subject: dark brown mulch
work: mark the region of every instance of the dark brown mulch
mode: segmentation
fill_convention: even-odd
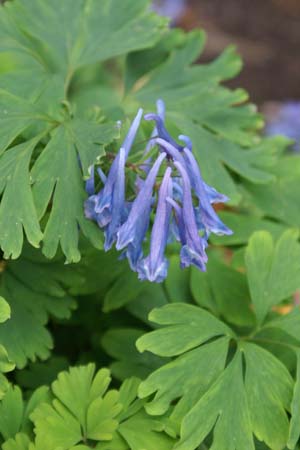
[[[252,99],[256,102],[261,103],[267,100],[284,100],[290,98],[300,99],[300,0],[188,0],[186,12],[180,24],[187,29],[199,26],[207,30],[208,36],[207,48],[204,55],[206,61],[216,56],[225,46],[231,43],[235,43],[245,62],[244,68],[241,74],[231,85],[236,86],[242,86],[249,91]]]

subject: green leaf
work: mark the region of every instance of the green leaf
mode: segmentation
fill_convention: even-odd
[[[0,206],[0,230],[2,230],[0,244],[6,257],[17,258],[21,253],[23,242],[23,228],[29,242],[37,248],[43,236],[39,224],[51,203],[51,209],[44,233],[44,253],[50,257],[55,256],[59,242],[69,261],[77,261],[81,258],[78,248],[79,225],[84,235],[88,236],[94,245],[99,248],[102,244],[102,235],[96,225],[84,218],[83,205],[86,196],[81,175],[88,178],[90,166],[99,160],[104,153],[104,147],[119,134],[114,124],[102,124],[84,119],[75,118],[60,125],[58,121],[63,119],[62,115],[58,120],[40,112],[32,103],[3,91],[0,96],[5,105],[0,112],[0,121],[2,132],[0,143],[0,152],[4,151],[18,135],[30,126],[30,140],[8,149],[0,159],[0,190],[3,194]],[[40,140],[42,145],[45,137],[50,130],[49,126],[55,127],[45,148],[36,148]],[[38,149],[39,153],[31,172],[29,172],[33,156]]]
[[[252,204],[259,208],[262,214],[290,226],[299,228],[300,224],[299,197],[298,192],[299,188],[300,166],[299,158],[292,156],[286,156],[280,159],[276,165],[272,170],[276,178],[274,182],[264,187],[248,183],[246,185],[248,195]]]
[[[300,349],[297,352],[297,371],[296,382],[294,388],[293,397],[291,407],[291,419],[289,432],[288,447],[290,449],[295,449],[300,436],[300,425],[299,427],[300,419]]]
[[[286,368],[274,357],[266,351],[253,344],[246,343],[241,346],[241,352],[237,352],[232,361],[211,387],[185,417],[182,423],[181,440],[176,448],[183,450],[192,450],[214,429],[213,445],[210,449],[218,449],[224,447],[231,450],[243,450],[254,449],[252,432],[260,440],[265,441],[268,446],[275,450],[280,450],[286,445],[288,430],[288,418],[286,412],[289,408],[289,403],[291,399],[293,382]],[[243,376],[242,353],[245,358],[245,381]],[[275,431],[273,423],[277,424]],[[201,427],[196,425],[202,423]]]
[[[69,270],[66,266],[49,263],[42,264],[34,257],[24,256],[24,258],[7,263],[6,269],[2,275],[1,286],[1,293],[8,303],[11,310],[11,319],[0,326],[0,342],[6,349],[10,359],[14,361],[19,368],[24,367],[28,359],[35,361],[37,356],[45,360],[49,355],[49,351],[52,347],[52,339],[45,327],[49,315],[60,318],[68,318],[75,305],[74,299],[68,295],[60,284],[62,276],[66,278]],[[77,276],[73,276],[71,281],[75,282]],[[58,267],[60,272],[58,276]]]
[[[31,389],[35,389],[40,386],[49,384],[53,382],[57,377],[58,373],[68,368],[68,360],[64,357],[58,356],[54,356],[49,359],[45,361],[41,362],[30,363],[28,367],[16,373],[16,379],[19,385],[24,388]]]
[[[218,215],[219,215],[221,219],[229,228],[233,230],[233,234],[229,236],[224,236],[210,235],[210,241],[215,245],[224,245],[228,246],[243,245],[247,244],[250,237],[255,231],[266,231],[270,233],[276,241],[286,229],[286,226],[276,222],[247,214],[224,211],[220,211]]]
[[[155,325],[149,321],[149,313],[155,308],[163,306],[168,304],[168,298],[166,294],[166,290],[162,284],[149,283],[145,283],[142,292],[137,296],[135,300],[128,304],[127,307],[128,311],[134,316],[141,320],[149,326],[154,327]]]
[[[92,237],[93,242],[101,246],[102,241],[101,234],[96,225],[84,217],[83,203],[86,197],[84,190],[78,159],[78,154],[86,175],[87,175],[88,167],[104,154],[104,144],[111,141],[116,134],[116,128],[111,125],[105,125],[91,124],[78,120],[57,128],[48,144],[35,163],[32,172],[34,196],[40,219],[44,215],[52,196],[52,208],[45,228],[43,252],[48,257],[55,257],[59,243],[69,262],[77,262],[80,258],[80,253],[78,249],[79,225],[84,234]]]
[[[10,386],[0,404],[0,432],[5,440],[14,437],[20,430],[23,418],[24,408],[22,396],[22,392],[18,386]]]
[[[144,412],[140,412],[120,425],[119,432],[127,444],[126,449],[135,450],[145,449],[154,450],[170,450],[174,448],[174,440],[165,434],[158,432],[162,430],[157,422],[149,419],[149,418]],[[137,430],[141,430],[138,433]]]
[[[154,399],[146,405],[147,412],[151,414],[164,414],[168,409],[172,402],[180,398],[171,415],[171,419],[179,426],[182,419],[194,405],[207,389],[224,370],[229,341],[228,337],[223,337],[211,343],[197,347],[188,352],[184,353],[173,361],[165,365],[149,375],[146,381],[141,384],[139,391],[139,395],[143,398],[155,393]],[[208,368],[208,360],[212,361]]]
[[[6,441],[3,445],[3,450],[34,450],[34,448],[30,446],[30,440],[28,436],[27,435],[22,433],[18,433],[12,440],[12,438]]]
[[[158,66],[164,62],[169,55],[171,51],[185,44],[186,38],[184,31],[178,28],[169,30],[169,32],[164,34],[156,45],[146,50],[132,52],[127,55],[126,62],[125,85],[128,93],[135,84],[141,78]],[[202,42],[204,46],[204,34],[202,31]]]
[[[141,355],[137,350],[135,346],[136,340],[144,334],[144,331],[140,329],[130,328],[114,328],[116,329],[111,329],[105,333],[101,340],[102,347],[111,357],[115,359],[110,366],[110,370],[115,377],[121,380],[131,376],[137,376],[142,379],[143,379],[162,364],[163,360],[148,352],[145,352]]]
[[[8,49],[30,52],[35,59],[47,66],[49,70],[58,71],[69,75],[81,66],[111,58],[138,49],[153,45],[160,35],[160,29],[165,25],[166,21],[148,12],[146,0],[142,0],[137,3],[130,0],[124,0],[121,5],[118,0],[105,0],[99,4],[96,0],[92,0],[87,3],[82,0],[67,0],[62,3],[58,0],[49,3],[36,0],[29,0],[26,4],[17,0],[10,7],[2,9],[0,20],[4,24],[1,36],[1,51]],[[42,26],[47,22],[47,27]]]
[[[0,323],[2,323],[8,320],[11,316],[11,312],[10,307],[6,300],[2,297],[0,297]]]
[[[0,431],[5,441],[15,437],[20,432],[26,432],[31,433],[32,429],[32,425],[29,421],[29,416],[34,409],[41,403],[49,400],[48,388],[44,386],[36,390],[25,403],[23,399],[22,393],[19,387],[10,385],[5,394],[5,395],[0,404]]]
[[[224,448],[231,450],[254,450],[254,446],[245,388],[243,384],[242,361],[241,354],[237,354],[230,364],[217,380],[185,417],[182,423],[181,439],[179,443],[175,448],[178,450],[193,450],[202,442],[212,429],[214,430],[213,439],[213,444],[209,449],[214,450]]]
[[[27,100],[23,99],[0,88],[0,122],[1,126],[0,145],[0,155],[4,152],[13,141],[33,123],[38,124],[42,121],[46,121],[47,117],[40,112],[32,103]]]
[[[41,404],[32,414],[31,417],[35,425],[36,443],[37,448],[45,448],[45,450],[58,448],[67,449],[82,440],[82,435],[80,425],[71,413],[59,402],[54,400],[52,406],[46,403]]]
[[[31,417],[35,425],[36,443],[37,447],[44,445],[46,449],[53,449],[58,447],[65,450],[87,439],[104,440],[112,440],[112,434],[118,425],[116,418],[122,406],[118,403],[118,394],[115,390],[106,392],[110,382],[110,377],[108,369],[102,369],[95,374],[95,364],[72,368],[67,372],[61,372],[56,380],[52,385],[52,391],[55,397],[51,404],[43,403],[34,410]]]
[[[263,328],[266,329],[273,328],[282,330],[283,331],[295,339],[300,342],[300,312],[299,307],[295,307],[290,313],[284,315],[280,315],[280,316],[269,321],[265,323]]]
[[[291,230],[287,230],[280,238],[275,245],[271,235],[267,232],[256,232],[250,239],[246,252],[245,258],[248,275],[248,279],[251,296],[254,306],[256,315],[259,323],[262,323],[271,307],[279,303],[294,293],[300,285],[300,247],[298,243],[298,232]]]
[[[265,350],[251,343],[247,343],[241,346],[244,352],[246,368],[245,375],[245,384],[247,395],[248,406],[253,429],[257,438],[264,441],[274,450],[281,450],[286,444],[287,440],[289,423],[286,411],[289,411],[292,397],[293,381],[286,367],[275,357]]]
[[[183,304],[172,304],[155,311],[152,318],[163,327],[145,335],[137,341],[138,349],[151,351],[157,355],[166,355],[176,357],[173,361],[167,363],[149,375],[147,379],[141,383],[139,390],[140,397],[149,399],[145,406],[148,413],[164,415],[170,408],[170,419],[175,422],[181,438],[175,448],[182,450],[194,450],[210,435],[212,440],[211,449],[245,450],[254,449],[254,436],[275,450],[281,450],[286,445],[288,434],[288,414],[292,397],[293,381],[286,367],[268,351],[247,340],[255,339],[255,335],[238,337],[224,324],[205,311],[191,305]],[[279,424],[274,431],[274,423]]]
[[[189,288],[190,270],[182,270],[180,267],[180,258],[176,255],[172,255],[169,259],[168,276],[165,281],[165,286],[170,302],[191,302],[192,296]]]
[[[241,273],[226,265],[221,261],[211,252],[208,259],[207,270],[204,274],[195,269],[191,273],[191,288],[195,300],[200,306],[208,308],[217,315],[221,316],[230,323],[240,326],[246,326],[251,327],[255,323],[255,319],[250,307],[250,297],[245,274]]]
[[[156,392],[154,399],[145,406],[149,414],[164,414],[174,400],[181,398],[171,415],[172,420],[180,424],[181,419],[191,408],[214,380],[224,369],[230,336],[232,335],[231,330],[207,312],[195,306],[183,304],[172,304],[151,313],[151,320],[168,326],[147,334],[136,341],[139,351],[146,349],[159,355],[166,355],[164,341],[168,347],[168,356],[180,355],[177,359],[158,369],[148,377],[146,381],[142,382],[139,389],[139,395],[143,398]],[[206,343],[210,338],[224,336],[210,343]],[[213,362],[208,369],[207,364],[208,359]]]
[[[23,229],[28,240],[34,247],[38,247],[43,235],[40,228],[30,186],[29,164],[34,149],[38,143],[38,139],[34,139],[9,149],[3,156],[0,161],[0,190],[3,194],[0,206],[0,228],[3,232],[0,239],[0,245],[4,253],[4,258],[16,258],[20,256],[23,244]]]
[[[139,384],[139,380],[135,378],[125,380],[120,389],[120,401],[124,407],[118,417],[120,424],[112,439],[108,444],[100,443],[98,448],[102,450],[138,450],[146,448],[150,450],[171,450],[174,445],[175,441],[164,433],[166,426],[165,420],[148,416],[143,409],[143,402],[136,398]]]
[[[129,303],[137,298],[145,287],[141,281],[137,279],[136,273],[132,272],[127,266],[123,272],[116,280],[112,286],[105,295],[104,300],[103,311],[108,312],[119,308]]]
[[[208,312],[200,308],[193,305],[174,303],[152,311],[149,316],[150,320],[160,325],[165,325],[165,327],[151,332],[140,338],[137,342],[137,349],[142,352],[146,349],[160,356],[173,356],[178,355],[200,345],[210,339],[216,336],[233,336],[231,329]]]
[[[6,373],[11,371],[15,368],[15,364],[9,359],[6,349],[1,344],[0,347],[0,372]],[[2,373],[0,373],[0,398],[2,398],[4,390],[6,390],[7,386],[8,386],[6,378],[3,377]]]

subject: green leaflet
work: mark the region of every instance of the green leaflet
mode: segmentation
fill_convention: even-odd
[[[143,447],[152,450],[172,450],[175,441],[164,433],[166,422],[160,418],[149,417],[143,409],[143,402],[137,398],[137,390],[140,381],[136,378],[127,379],[121,386],[119,391],[111,390],[107,391],[110,381],[110,372],[106,369],[102,369],[96,372],[94,363],[89,365],[72,368],[67,372],[61,372],[53,384],[50,392],[44,387],[35,391],[29,401],[25,404],[19,389],[11,387],[0,405],[2,416],[0,420],[0,432],[6,440],[3,446],[3,450],[54,450],[87,449],[91,448],[117,450],[138,450]],[[24,432],[32,430],[28,417],[34,424],[34,437],[31,443]]]
[[[5,258],[16,258],[20,255],[23,244],[23,228],[29,241],[34,247],[38,247],[43,235],[41,232],[30,186],[29,166],[32,153],[38,142],[37,138],[27,142],[28,143],[21,144],[8,150],[1,159],[1,167],[0,190],[3,194],[0,206],[0,229],[4,231],[0,239],[0,245],[4,253]]]
[[[300,406],[299,398],[300,400],[300,349],[297,352],[297,380],[295,384],[293,395],[293,400],[291,406],[292,420],[291,418],[290,426],[288,444],[288,449],[295,449],[300,436],[300,429],[299,425],[300,409],[299,404]]]
[[[1,125],[0,146],[0,154],[2,154],[13,141],[33,123],[35,124],[43,124],[43,122],[48,120],[48,117],[44,114],[30,102],[27,101],[2,89],[0,91],[0,121]]]
[[[0,190],[3,194],[0,206],[0,229],[2,230],[0,244],[6,257],[18,257],[22,251],[24,229],[28,241],[37,248],[43,238],[44,244],[43,251],[49,257],[55,256],[59,243],[69,261],[78,261],[80,257],[78,246],[79,226],[98,249],[102,244],[101,234],[96,226],[84,218],[83,205],[86,196],[81,175],[88,178],[90,166],[99,160],[104,153],[104,147],[119,134],[113,124],[102,124],[82,118],[75,118],[59,125],[56,119],[42,113],[31,102],[2,91],[0,98],[4,105],[0,115],[0,121],[2,129],[2,137],[0,141],[0,152],[4,151],[10,143],[26,129],[30,126],[30,139],[7,150],[0,160]],[[31,174],[32,157],[37,145],[52,128],[54,128],[49,141],[35,162]],[[52,209],[43,234],[38,221],[44,217],[53,194]]]
[[[245,256],[245,260],[248,273],[248,279],[251,296],[259,325],[262,323],[271,307],[291,296],[300,286],[300,247],[298,243],[298,231],[288,230],[280,238],[275,245],[270,234],[266,232],[256,232],[250,239]]]
[[[69,366],[68,360],[66,358],[59,356],[51,356],[48,360],[39,362],[31,363],[24,369],[16,373],[16,379],[19,385],[24,389],[36,389],[41,386],[51,384],[56,378],[58,373],[62,371],[67,369]]]
[[[52,207],[44,232],[44,243],[43,252],[48,257],[55,257],[59,243],[69,262],[77,262],[80,258],[80,253],[78,249],[79,225],[83,233],[87,235],[98,248],[102,245],[101,234],[96,225],[84,217],[83,203],[86,197],[82,181],[82,176],[79,164],[79,157],[85,175],[87,176],[89,167],[104,154],[103,144],[112,140],[116,132],[113,126],[92,124],[81,120],[75,120],[57,128],[47,146],[36,161],[32,170],[33,190],[38,212],[40,219],[44,215],[53,194]]]
[[[135,273],[125,267],[123,273],[119,275],[112,287],[108,291],[105,296],[104,300],[103,311],[108,312],[119,308],[129,303],[133,300],[137,298],[141,293],[145,287],[137,278]]]
[[[227,224],[228,227],[235,232],[230,236],[223,236],[211,235],[210,240],[213,244],[231,246],[247,244],[250,237],[255,231],[268,231],[277,240],[287,227],[280,223],[252,215],[245,214],[239,211],[237,212],[220,211],[219,215],[222,221]]]
[[[247,284],[247,279],[246,275],[233,269],[217,258],[213,252],[210,252],[207,266],[207,270],[204,274],[192,267],[191,274],[191,279],[190,284],[195,302],[201,306],[207,308],[215,314],[222,317],[230,323],[239,326],[250,327],[254,325],[255,319],[253,312],[251,310],[249,290]]]
[[[69,296],[61,284],[62,277],[66,283],[69,270],[67,266],[63,272],[55,263],[47,263],[41,258],[29,253],[21,259],[7,263],[7,267],[1,277],[1,292],[9,305],[11,312],[11,318],[0,326],[0,344],[5,347],[11,360],[15,362],[18,367],[24,367],[28,359],[35,361],[37,356],[43,359],[47,358],[52,347],[52,339],[45,327],[49,314],[59,318],[68,318],[75,305],[74,299]],[[73,283],[79,282],[75,272],[70,277]]]
[[[3,374],[11,371],[14,370],[15,366],[14,362],[11,361],[4,346],[0,344],[0,399],[3,397],[8,388],[8,383],[7,379]]]
[[[177,425],[181,438],[175,448],[182,450],[195,450],[214,429],[211,449],[246,450],[255,448],[253,435],[275,450],[282,450],[287,441],[289,423],[287,414],[292,397],[293,381],[286,367],[268,351],[253,343],[237,338],[228,327],[205,311],[193,306],[184,304],[176,304],[166,306],[152,313],[152,319],[163,327],[138,339],[137,346],[140,351],[147,350],[159,355],[175,356],[176,358],[155,371],[140,385],[139,395],[143,398],[155,393],[154,399],[145,405],[149,414],[163,414],[170,408],[170,404],[177,399],[177,404],[172,408],[170,417]],[[237,348],[228,345],[230,339],[237,340]],[[274,423],[279,425],[274,431]],[[206,331],[209,326],[210,334]],[[245,367],[243,371],[243,358]]]
[[[11,312],[9,304],[6,301],[3,297],[0,297],[0,323],[2,323],[9,319],[11,316]]]
[[[138,450],[145,448],[148,450],[171,450],[174,446],[175,441],[169,436],[164,433],[166,426],[166,420],[148,416],[143,409],[143,402],[136,398],[139,384],[139,380],[135,378],[129,378],[120,386],[120,401],[124,407],[118,417],[120,423],[118,428],[113,437],[112,441],[106,444],[101,442],[97,448],[104,450]]]
[[[150,320],[160,325],[166,325],[166,327],[151,332],[139,339],[137,345],[139,351],[144,351],[147,347],[148,351],[152,351],[161,356],[171,356],[178,355],[195,347],[200,345],[213,337],[222,335],[229,336],[233,335],[231,329],[208,312],[193,305],[189,305],[180,303],[174,303],[161,308],[153,309],[149,316]],[[199,328],[201,329],[201,333],[198,333]]]
[[[131,376],[137,376],[142,379],[146,378],[152,371],[156,369],[163,363],[163,359],[156,356],[148,352],[144,352],[142,355],[136,350],[135,343],[138,338],[144,334],[144,330],[131,328],[127,328],[114,328],[105,333],[101,340],[101,343],[104,349],[115,361],[110,365],[110,369],[113,375],[120,380],[124,380]]]
[[[165,327],[149,333],[138,339],[137,346],[139,351],[147,350],[161,356],[170,356],[181,355],[174,361],[160,368],[150,375],[146,381],[142,382],[139,391],[140,397],[146,397],[158,390],[153,401],[147,405],[147,411],[153,414],[161,414],[165,413],[173,400],[182,397],[172,414],[174,418],[180,419],[191,407],[197,398],[224,368],[230,336],[233,336],[232,331],[224,324],[204,310],[192,305],[176,303],[152,311],[150,319]],[[213,362],[211,368],[207,371],[207,360],[210,356]],[[209,340],[221,336],[225,336],[205,345],[201,345]],[[198,378],[201,373],[203,378]]]
[[[210,431],[214,430],[213,444],[209,449],[216,450],[220,448],[225,448],[229,450],[254,450],[254,445],[251,431],[251,427],[245,389],[242,380],[242,360],[239,353],[209,390],[204,395],[184,419],[182,425],[182,435],[181,440],[176,447],[179,450],[190,450],[195,449],[197,445],[201,443]]]
[[[4,346],[0,344],[0,398],[1,400],[8,388],[8,382],[6,378],[3,374],[4,373],[12,371],[15,367],[15,364],[10,360],[8,356],[7,351]],[[10,319],[11,315],[11,311],[10,306],[4,298],[0,296],[0,328],[3,323]]]
[[[23,403],[21,391],[18,386],[14,387],[16,388],[10,387],[2,400],[0,408],[0,432],[5,440],[11,437],[14,437],[20,429],[23,417]]]
[[[275,181],[263,188],[254,184],[246,183],[246,189],[250,203],[259,208],[261,214],[265,215],[290,226],[299,228],[300,223],[299,200],[299,189],[300,163],[299,159],[293,155],[281,158],[272,171],[276,177]]]
[[[292,380],[286,368],[267,352],[252,344],[246,344],[241,348],[245,358],[246,370],[246,378],[243,382],[242,363],[242,354],[238,351],[232,361],[214,384],[187,415],[182,424],[182,439],[176,448],[184,450],[194,449],[198,442],[202,441],[214,426],[214,435],[213,444],[210,448],[214,450],[224,447],[230,450],[241,450],[254,449],[252,433],[256,435],[259,440],[264,440],[271,449],[278,450],[282,449],[286,442],[288,429],[288,419],[285,411],[288,407],[292,391]],[[274,431],[274,423],[281,424]],[[202,427],[197,427],[196,423],[201,423]],[[265,378],[267,372],[269,380]],[[259,364],[263,361],[263,365]]]
[[[279,329],[285,332],[289,335],[295,339],[300,342],[300,327],[299,329],[300,321],[300,311],[298,307],[296,307],[289,313],[275,318],[264,324],[264,329]]]
[[[32,446],[31,445],[29,437],[25,434],[21,433],[18,433],[15,438],[12,438],[6,441],[3,445],[3,450],[34,450],[34,447]]]
[[[43,403],[30,415],[35,425],[36,441],[37,448],[53,449],[59,448],[66,449],[78,443],[83,439],[89,438],[99,440],[110,440],[112,437],[112,433],[119,423],[114,419],[120,410],[121,406],[118,402],[118,394],[115,390],[106,392],[110,381],[109,370],[103,369],[95,373],[95,367],[92,363],[87,366],[72,368],[67,372],[61,372],[57,379],[52,385],[52,391],[55,397],[52,403]]]
[[[45,386],[41,387],[33,392],[29,399],[25,401],[23,398],[22,393],[19,387],[10,385],[5,395],[0,404],[0,410],[1,414],[0,421],[0,433],[5,441],[12,439],[19,433],[26,433],[30,431],[32,427],[30,422],[29,417],[33,410],[40,404],[49,400],[49,389]],[[16,440],[22,441],[21,437]]]
[[[170,302],[178,302],[176,301],[185,302],[190,302],[192,299],[192,295],[189,288],[190,270],[182,270],[180,267],[180,261],[178,255],[172,255],[170,258],[170,263],[168,271],[168,276],[165,282],[165,288]]]
[[[162,19],[148,13],[147,9],[148,1],[142,0],[137,3],[128,0],[124,0],[121,4],[116,0],[104,0],[100,4],[95,0],[86,1],[82,0],[67,0],[63,2],[56,0],[50,3],[39,0],[30,0],[25,4],[21,1],[16,1],[9,7],[2,9],[0,19],[1,27],[1,50],[21,50],[29,53],[31,57],[47,67],[49,71],[58,71],[68,76],[81,66],[106,59],[152,45],[158,39],[160,28],[164,27],[166,22]],[[43,27],[46,22],[48,27]]]

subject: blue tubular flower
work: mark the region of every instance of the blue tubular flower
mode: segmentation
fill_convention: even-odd
[[[185,143],[185,147],[189,149],[191,152],[192,150],[192,142],[190,138],[188,136],[184,135],[179,135],[178,138]]]
[[[203,181],[203,183],[205,191],[209,198],[210,203],[224,203],[228,201],[228,197],[220,193],[215,189],[212,187],[208,185]],[[191,151],[192,151],[192,143],[191,139],[187,136],[183,135],[179,135],[178,138],[185,143],[185,147]]]
[[[147,144],[146,148],[144,152],[145,157],[156,144],[155,139],[157,136],[158,132],[156,126],[155,126],[153,130],[150,138]],[[164,121],[165,117],[165,105],[163,101],[164,100],[158,99],[156,103],[157,111],[158,116]],[[140,165],[140,169],[144,171],[145,174],[149,174],[150,166],[152,159],[150,156],[144,163]],[[140,191],[143,185],[144,181],[140,176],[137,176],[136,178],[135,185],[138,193],[139,190]]]
[[[212,232],[218,235],[231,235],[232,231],[222,222],[211,205],[210,197],[207,194],[201,175],[199,167],[191,151],[185,148],[183,151],[186,157],[187,166],[192,185],[194,189],[199,201],[199,205],[201,220],[205,228],[208,233]]]
[[[180,146],[170,135],[166,129],[163,120],[158,114],[151,113],[144,116],[144,119],[148,121],[152,120],[156,122],[156,127],[158,134],[159,137],[173,145],[177,150],[182,151],[184,146]]]
[[[165,200],[172,195],[172,185],[171,174],[172,170],[169,166],[165,173],[159,192],[158,202],[155,219],[151,235],[150,254],[145,258],[140,261],[137,267],[137,271],[139,275],[139,279],[143,280],[147,279],[153,282],[162,282],[166,277],[169,263],[164,255],[168,237],[171,213],[172,208],[170,203]]]
[[[95,195],[95,187],[94,170],[94,166],[91,166],[89,172],[90,170],[90,176],[88,180],[86,181],[85,188],[86,191],[91,197],[94,193]]]
[[[192,201],[190,180],[185,169],[180,162],[175,162],[174,164],[181,175],[183,183],[183,204],[180,212],[177,208],[179,233],[182,244],[182,248],[180,253],[181,261],[181,267],[184,268],[189,266],[192,264],[199,268],[202,272],[206,270],[207,254],[206,256],[205,249],[207,244],[204,238],[199,235]]]
[[[104,249],[109,250],[115,242],[117,250],[122,250],[121,258],[127,257],[132,270],[137,271],[139,279],[160,282],[166,278],[169,264],[165,256],[166,245],[175,239],[181,243],[180,264],[182,268],[193,265],[205,272],[207,259],[206,250],[210,233],[223,234],[232,234],[231,230],[224,225],[213,209],[212,204],[227,201],[227,197],[217,191],[202,180],[200,169],[192,151],[192,143],[190,138],[184,135],[178,136],[185,146],[179,145],[168,133],[164,124],[165,107],[162,100],[157,100],[157,114],[147,114],[145,120],[155,120],[155,126],[145,150],[144,156],[156,145],[160,154],[152,166],[152,156],[140,164],[139,169],[145,173],[145,179],[137,176],[135,184],[138,192],[134,201],[127,201],[125,193],[125,167],[127,158],[141,121],[142,109],[138,112],[122,145],[111,166],[107,178],[100,168],[98,169],[99,176],[104,186],[99,193],[95,195],[94,176],[94,168],[91,168],[90,178],[86,183],[86,190],[90,196],[85,203],[85,215],[98,223],[99,227],[104,229],[105,240]],[[169,163],[159,189],[156,211],[151,237],[149,254],[143,258],[143,246],[150,223],[150,217],[156,198],[153,192],[159,171],[164,159]],[[177,174],[172,179],[172,163],[177,168]],[[193,195],[197,201],[197,205],[193,203]]]
[[[207,185],[203,180],[203,183],[204,189],[208,197],[209,201],[211,204],[218,203],[224,203],[228,201],[229,199],[226,195],[219,193],[216,189],[211,186]]]
[[[142,255],[142,245],[149,225],[151,208],[153,200],[153,190],[157,175],[162,162],[166,158],[166,153],[161,153],[157,159],[149,173],[141,189],[133,203],[128,217],[126,221],[119,229],[117,236],[117,242],[116,247],[119,251],[126,247],[125,253],[129,260],[132,269],[136,271],[136,266]]]
[[[112,214],[113,196],[115,185],[119,175],[120,153],[119,152],[112,164],[108,175],[105,181],[104,187],[98,194],[90,196],[85,203],[85,211],[86,217],[97,221],[98,225],[102,228],[108,225],[112,219]],[[138,113],[133,121],[121,147],[124,150],[125,162],[134,140],[139,127],[143,112],[143,110],[139,109]],[[100,176],[103,180],[102,172],[100,172]],[[91,189],[91,182],[88,188]]]
[[[157,127],[155,126],[152,133],[147,145],[146,148],[144,155],[146,155],[156,144],[154,140],[158,135],[159,132],[158,131]],[[164,100],[159,99],[156,103],[157,109],[157,115],[161,120],[164,124],[165,116],[165,105],[163,101]]]
[[[108,224],[104,231],[105,237],[104,249],[107,251],[111,248],[116,239],[119,228],[124,221],[126,217],[125,196],[125,149],[121,147],[119,154],[117,158],[118,163],[117,172],[117,176],[114,187],[112,198],[111,208],[112,216],[111,220]]]
[[[179,162],[185,167],[186,164],[181,152],[172,144],[164,139],[160,138],[158,138],[154,141],[160,146],[160,148],[167,153],[169,158]]]
[[[132,123],[128,132],[125,138],[121,147],[124,148],[125,152],[125,160],[127,159],[128,155],[129,152],[131,148],[137,133],[142,117],[143,111],[144,110],[140,108],[135,118]]]

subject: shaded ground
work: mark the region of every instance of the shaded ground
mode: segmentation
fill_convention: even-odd
[[[236,44],[238,49],[244,60],[244,69],[238,78],[231,82],[231,86],[242,86],[248,90],[253,101],[260,103],[270,100],[300,99],[300,0],[187,0],[187,9],[180,23],[184,28],[189,29],[199,26],[205,29],[208,35],[207,48],[204,57],[208,60],[220,53],[223,48],[232,43]]]

